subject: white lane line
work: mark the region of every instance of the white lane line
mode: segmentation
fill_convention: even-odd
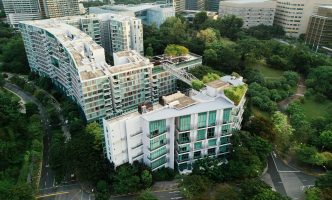
[[[46,180],[44,184],[46,187]]]
[[[178,191],[172,191],[168,193],[179,193],[181,191],[176,190]]]
[[[48,176],[48,172],[47,171],[46,176]]]
[[[175,200],[176,199],[182,199],[184,197],[174,197],[170,198]]]
[[[302,171],[277,171],[280,173],[300,173]]]
[[[271,153],[271,156],[273,160],[275,166],[277,170],[278,173],[279,171],[279,170],[274,159],[274,155],[276,158],[276,155],[274,151],[273,152],[273,156]]]

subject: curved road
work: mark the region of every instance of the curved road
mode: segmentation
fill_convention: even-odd
[[[93,200],[94,196],[91,194],[84,191],[83,190],[80,184],[62,185],[56,185],[55,182],[54,173],[51,168],[49,164],[50,158],[50,147],[52,136],[50,122],[47,112],[40,102],[33,96],[27,92],[24,91],[16,85],[6,82],[4,88],[13,92],[22,98],[26,102],[31,102],[35,103],[38,107],[39,113],[43,121],[43,125],[45,133],[43,140],[44,147],[43,152],[43,160],[42,169],[39,187],[39,194],[38,199],[49,200],[72,200],[76,199],[83,200]],[[62,130],[67,142],[70,138],[70,134],[64,118],[61,114],[61,108],[59,103],[50,94],[45,91],[49,97],[53,99],[53,104],[58,111],[60,120],[62,125]]]

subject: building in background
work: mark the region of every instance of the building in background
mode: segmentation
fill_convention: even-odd
[[[193,23],[193,21],[197,13],[202,12],[198,10],[186,10],[180,13],[182,17],[184,17],[189,23]],[[217,12],[205,11],[206,12],[208,17],[212,19],[216,19],[218,18],[218,14]]]
[[[55,18],[59,17],[70,16],[79,15],[80,13],[78,0],[39,0],[40,2],[40,7],[43,13],[44,17],[49,18]]]
[[[204,0],[186,0],[186,2],[185,9],[188,10],[195,10],[204,11],[206,9],[205,4],[206,1]]]
[[[220,0],[206,0],[206,9],[207,11],[218,12],[219,10],[219,8]]]
[[[186,0],[172,0],[172,4],[174,8],[176,13],[179,13],[185,10],[186,8]]]
[[[224,95],[223,90],[234,87],[246,87],[242,81],[242,77],[225,76],[220,79],[207,84],[207,88],[189,97],[179,92],[171,95],[161,97],[158,105],[146,104],[140,105],[137,111],[108,120],[103,120],[107,158],[116,166],[129,162],[132,163],[137,160],[143,162],[150,167],[153,171],[163,167],[176,168],[183,172],[189,172],[192,168],[192,164],[197,160],[205,156],[224,157],[230,152],[231,143],[230,138],[233,132],[241,128],[242,115],[244,110],[243,106],[245,102],[245,89],[240,99],[241,99],[237,104]]]
[[[134,17],[124,16],[109,13],[107,14],[93,14],[81,16],[72,16],[68,17],[56,18],[55,20],[66,23],[75,27],[81,30],[90,36],[95,42],[103,47],[108,55],[112,56],[113,53],[116,52],[128,50],[134,50],[138,52],[142,55],[144,54],[143,37],[143,27],[140,19]]]
[[[91,121],[100,120],[104,117],[108,119],[131,111],[137,109],[137,105],[146,102],[157,102],[159,95],[165,95],[176,91],[176,87],[163,88],[159,92],[158,87],[164,86],[176,83],[169,78],[169,74],[165,73],[160,67],[163,62],[157,62],[153,63],[133,50],[121,51],[114,54],[114,66],[111,66],[106,63],[104,49],[99,45],[87,34],[71,25],[69,25],[56,19],[49,19],[47,20],[25,21],[20,23],[19,27],[22,34],[23,39],[27,56],[31,70],[45,77],[49,77],[57,88],[79,105],[85,115],[87,121]],[[202,59],[198,56],[190,54],[168,60],[168,66],[174,67],[177,71],[202,64]]]
[[[306,33],[305,42],[307,44],[314,50],[317,52],[320,48],[324,47],[330,49],[332,49],[332,6],[322,6],[318,8],[318,12],[310,17],[308,28]]]
[[[286,32],[286,36],[298,37],[302,34],[306,33],[309,21],[311,15],[316,14],[319,6],[332,6],[332,0],[277,0],[276,12],[275,15],[274,24],[282,26]]]
[[[19,21],[30,20],[35,20],[40,19],[42,18],[42,14],[39,5],[39,1],[37,0],[2,0],[3,2],[4,10],[6,14],[7,21],[12,27],[17,28]]]
[[[89,13],[92,14],[111,13],[120,15],[125,16],[135,17],[141,19],[143,24],[150,25],[154,22],[158,27],[169,17],[175,16],[175,11],[173,7],[165,4],[145,3],[144,4],[132,5],[106,5],[98,7],[90,7],[89,9]]]
[[[276,6],[276,2],[271,0],[240,0],[236,1],[221,1],[219,7],[219,17],[223,18],[224,17],[228,15],[234,15],[238,17],[243,19],[244,24],[243,27],[246,28],[259,25],[262,24],[272,26],[274,18]]]

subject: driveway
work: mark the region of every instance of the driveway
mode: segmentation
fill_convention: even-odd
[[[298,99],[302,97],[304,97],[304,95],[306,91],[305,81],[303,77],[300,77],[300,78],[297,85],[296,92],[295,94],[279,102],[278,105],[279,109],[282,111],[286,110],[289,104]]]
[[[300,200],[304,199],[304,191],[315,184],[316,177],[308,175],[297,169],[291,166],[287,165],[279,158],[273,152],[268,158],[268,169],[266,173],[262,176],[262,180],[268,184],[276,191],[283,195],[288,196],[293,199]]]

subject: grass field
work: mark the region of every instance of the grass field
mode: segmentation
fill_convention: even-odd
[[[251,65],[250,68],[255,69],[256,69],[261,72],[265,79],[278,79],[282,77],[283,71],[275,69],[268,67],[267,66],[264,61],[261,61],[257,63]]]
[[[327,100],[322,102],[318,102],[314,101],[313,97],[308,97],[310,98],[306,98],[304,104],[301,104],[302,106],[307,119],[310,120],[320,117],[324,117],[328,116],[332,114],[332,102],[331,100]]]
[[[252,112],[254,116],[266,118],[264,119],[270,119],[270,114],[266,112],[262,111],[256,107],[254,105],[252,108]]]

